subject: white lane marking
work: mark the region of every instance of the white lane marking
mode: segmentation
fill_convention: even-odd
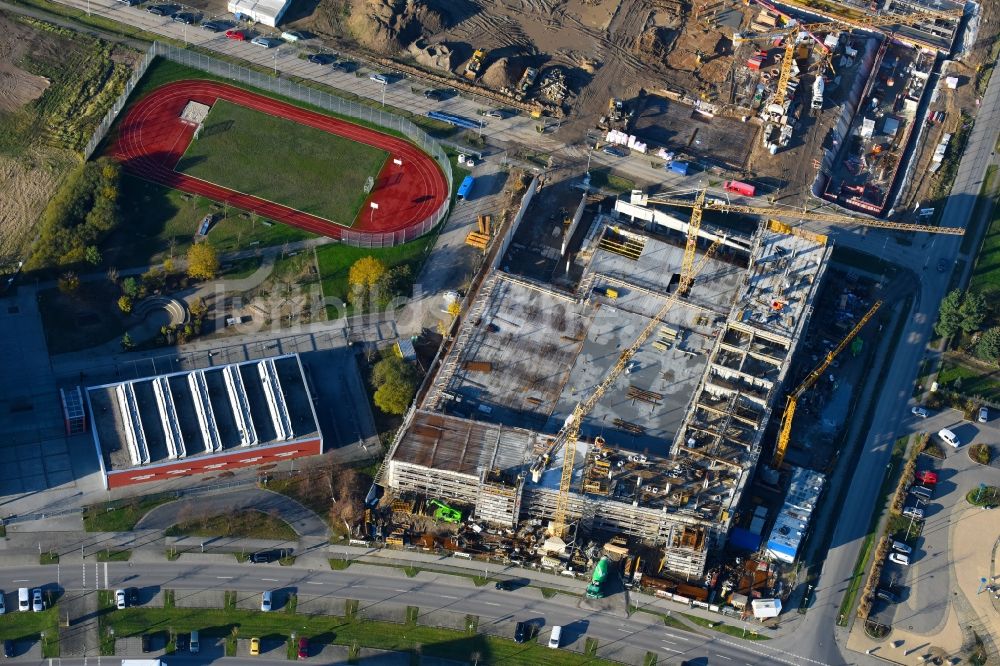
[[[460,597],[455,596],[440,594],[438,595],[440,597],[448,599],[456,600]]]
[[[670,638],[687,641],[692,640],[696,639],[688,636],[676,635],[669,633],[665,633],[666,636]]]
[[[29,582],[29,579],[16,579],[11,582],[17,583],[20,582]]]
[[[500,604],[499,603],[489,602],[484,602],[485,605],[496,606],[500,606]]]
[[[670,652],[677,653],[681,653],[684,651],[671,648],[665,647],[661,649],[663,649]]]
[[[277,582],[278,580],[279,579],[265,578],[260,579],[263,581],[272,582]]]
[[[218,576],[215,578],[220,579],[231,579],[234,577],[232,576]]]
[[[619,631],[629,633],[631,633],[631,629],[627,628],[619,627],[615,628]]]
[[[731,657],[719,654],[714,655],[722,659],[729,660],[733,660],[733,658]]]
[[[324,583],[316,581],[306,581],[305,580],[306,584],[319,585],[323,585]]]
[[[662,643],[672,645],[676,645],[677,643],[673,641],[661,640]]]
[[[401,593],[407,592],[410,590],[404,589],[395,589],[394,591]]]

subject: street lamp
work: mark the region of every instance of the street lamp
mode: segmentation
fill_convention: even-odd
[[[385,103],[385,98],[387,86],[387,82],[383,82],[381,83],[382,89],[382,106],[384,109]]]
[[[276,48],[273,54],[274,75],[276,78],[278,74],[276,64],[277,56],[280,50],[280,46]]]

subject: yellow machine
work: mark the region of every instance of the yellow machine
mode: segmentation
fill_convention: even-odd
[[[773,469],[779,469],[786,455],[794,415],[798,401],[805,392],[811,388],[827,369],[835,358],[856,336],[882,305],[883,301],[877,301],[838,345],[835,349],[829,352],[823,360],[792,393],[788,395],[787,400],[780,427],[772,464]]]
[[[471,80],[477,79],[481,70],[486,56],[486,51],[483,49],[476,49],[466,66],[464,74],[464,78]]]

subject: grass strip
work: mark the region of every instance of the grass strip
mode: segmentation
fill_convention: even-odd
[[[84,509],[83,517],[84,529],[89,532],[119,532],[132,531],[139,520],[152,509],[162,504],[176,500],[174,495],[168,496],[155,496],[136,498],[124,501],[103,503],[89,506]]]
[[[694,615],[683,613],[682,615],[694,624],[725,634],[749,640],[757,641],[770,640],[770,637],[758,633],[755,626],[747,624],[743,627],[739,627],[727,624],[718,620],[711,620]]]

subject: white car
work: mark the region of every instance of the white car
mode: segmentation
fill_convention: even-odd
[[[115,590],[115,596],[116,608],[119,610],[125,609],[127,607],[126,596],[125,590],[121,589]]]
[[[267,612],[271,611],[272,607],[272,591],[265,591],[262,593],[261,610],[263,612]]]
[[[5,614],[5,604],[4,595],[2,590],[0,590],[0,615]]]
[[[984,406],[979,409],[978,415],[978,423],[987,423],[989,416],[988,408]]]
[[[894,540],[892,543],[892,547],[894,550],[906,555],[913,553],[911,547],[904,543]]]
[[[910,562],[908,556],[904,554],[896,552],[892,552],[889,556],[890,561],[901,565],[908,566]]]
[[[251,43],[255,45],[262,46],[269,49],[279,45],[281,42],[281,40],[272,37],[262,36],[257,36],[252,39]]]
[[[42,596],[42,592],[40,588],[37,588],[32,591],[32,608],[33,612],[41,612],[45,610],[45,607]]]
[[[914,406],[911,410],[912,414],[920,418],[928,418],[929,414],[925,407],[919,406]]]
[[[293,31],[288,31],[282,32],[280,36],[285,41],[294,43],[306,39],[306,35],[301,32],[292,30]]]
[[[946,428],[944,428],[937,432],[938,437],[951,447],[956,448],[961,447],[961,442],[953,432]]]
[[[370,80],[381,85],[389,85],[389,80],[387,76],[383,74],[379,73],[374,73],[370,75]]]
[[[918,520],[923,520],[925,515],[923,509],[916,507],[907,507],[902,511],[902,515],[906,517],[911,518]]]

